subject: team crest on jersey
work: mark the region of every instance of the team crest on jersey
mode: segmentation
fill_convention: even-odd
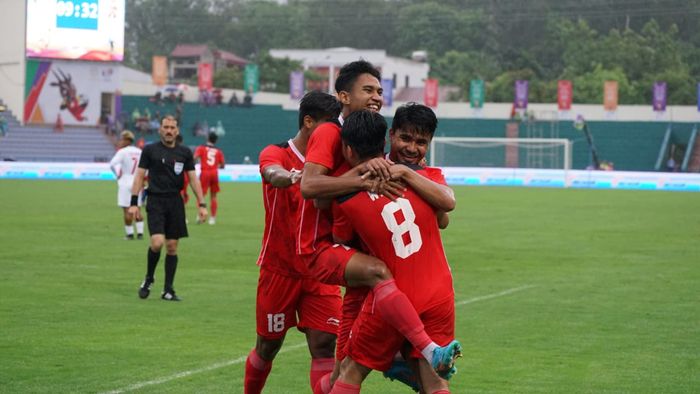
[[[183,170],[184,166],[184,163],[180,162],[175,162],[174,165],[174,170],[175,174],[179,175]]]

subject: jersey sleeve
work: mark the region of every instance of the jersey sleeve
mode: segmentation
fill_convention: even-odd
[[[436,167],[426,167],[418,172],[422,172],[424,176],[433,181],[439,184],[447,185],[444,175],[441,169]]]
[[[192,152],[189,148],[184,148],[186,151],[186,155],[184,165],[184,170],[187,171],[191,171],[195,170],[194,162],[194,158]]]
[[[119,174],[121,170],[121,164],[123,153],[123,149],[122,151],[121,149],[116,152],[114,156],[111,160],[109,164],[111,169],[116,176],[119,176]]]
[[[338,152],[341,152],[341,139],[339,129],[337,125],[331,122],[327,122],[319,126],[311,136],[308,142],[306,154],[306,162],[309,162],[321,165],[332,171],[335,167],[335,160]]]
[[[217,164],[225,164],[225,159],[222,150],[217,148]]]
[[[284,167],[285,162],[283,153],[284,153],[282,149],[274,145],[269,145],[260,153],[259,158],[259,165],[260,175],[264,177],[263,173],[266,167],[273,165],[278,165]]]
[[[138,167],[141,168],[145,169],[149,169],[151,165],[151,157],[150,159],[151,153],[152,145],[146,145],[142,151],[140,158]]]
[[[195,149],[193,157],[203,159],[204,157],[202,150],[203,152],[203,147],[200,145]]]

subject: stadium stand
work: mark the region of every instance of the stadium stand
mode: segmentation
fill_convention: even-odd
[[[65,127],[63,132],[54,132],[53,128],[45,126],[28,126],[22,127],[17,125],[9,127],[9,134],[0,140],[0,159],[13,161],[82,162],[101,162],[108,161],[115,152],[115,146],[105,134],[99,128],[71,127]]]

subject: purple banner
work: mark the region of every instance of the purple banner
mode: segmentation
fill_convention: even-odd
[[[304,93],[304,75],[303,71],[294,71],[290,73],[290,95],[291,99],[295,100],[299,100],[303,97]]]
[[[527,80],[515,80],[515,100],[514,104],[516,109],[527,109],[528,103],[528,86],[529,84]]]
[[[383,91],[382,95],[384,100],[383,106],[387,107],[391,107],[393,103],[393,79],[382,79],[381,84]]]
[[[667,98],[667,86],[666,82],[655,82],[653,88],[653,96],[652,103],[654,111],[660,112],[664,112],[666,110]]]

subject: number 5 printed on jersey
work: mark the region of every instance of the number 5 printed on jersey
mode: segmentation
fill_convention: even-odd
[[[381,214],[387,228],[392,234],[392,243],[397,256],[404,259],[420,250],[422,244],[422,240],[419,227],[415,222],[415,213],[410,203],[410,201],[404,198],[399,198],[395,201],[391,201],[384,206]],[[401,211],[405,219],[401,224],[397,223],[395,212]],[[404,243],[403,235],[408,232],[411,241],[407,244]]]

